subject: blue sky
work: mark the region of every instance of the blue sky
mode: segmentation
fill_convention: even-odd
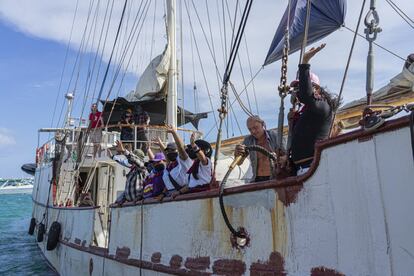
[[[0,84],[0,177],[17,177],[25,175],[19,168],[22,164],[34,161],[38,128],[50,127],[64,62],[65,55],[76,4],[76,0],[33,0],[1,0],[0,5]],[[219,87],[214,73],[215,69],[199,25],[190,6],[190,11],[192,18],[204,69],[207,74],[207,85],[204,81],[195,49],[191,51],[189,25],[185,16],[183,25],[184,79],[187,110],[194,111],[194,101],[192,97],[192,88],[195,80],[200,97],[199,102],[200,111],[216,110],[219,105]],[[119,94],[124,95],[135,87],[138,78],[151,58],[162,52],[165,45],[164,1],[152,1],[144,27],[130,66],[124,68],[128,72],[126,80]],[[261,0],[254,3],[245,33],[248,44],[252,70],[254,74],[262,64],[282,13],[286,6],[286,1]],[[333,91],[338,92],[352,37],[349,31],[342,29],[323,40],[328,44],[312,63],[313,70],[320,76],[322,83]],[[413,31],[384,1],[377,1],[383,32],[379,34],[377,42],[405,58],[409,54],[414,52],[414,47],[412,43]],[[260,114],[271,128],[277,125],[277,113],[279,102],[276,89],[280,76],[280,63],[275,63],[263,69],[254,82],[257,95]],[[362,39],[358,39],[344,93],[345,102],[362,97],[365,92],[365,63],[367,51],[367,43]],[[80,45],[90,1],[80,1],[72,37],[70,41],[67,64],[59,97],[58,114],[62,109],[63,93],[67,90],[72,68]],[[375,89],[380,88],[388,83],[391,78],[401,72],[403,61],[376,47],[376,68]],[[216,1],[209,1],[209,4],[215,49],[218,56],[216,62],[221,74],[224,68],[224,61],[220,39],[220,28],[215,5]],[[232,79],[238,90],[244,87],[240,72],[243,67],[246,80],[250,80],[247,65],[245,43],[241,43],[241,65],[236,64]],[[354,30],[361,0],[348,0],[347,25]],[[240,135],[240,131],[236,128],[235,117],[237,117],[243,133],[247,132],[244,123],[246,116],[239,107],[235,105],[235,113],[232,117],[234,131],[230,127],[229,134]],[[112,44],[123,1],[115,1],[113,20],[109,29],[108,44]],[[414,6],[410,1],[394,0],[411,18],[414,18]],[[289,79],[293,78],[296,72],[298,56],[294,53],[289,60]],[[205,29],[207,24],[205,1],[196,0]],[[92,43],[82,53],[85,65],[94,55],[94,48]],[[85,79],[85,70],[81,72],[76,94],[82,95]],[[212,118],[201,123],[201,129],[207,132],[214,124]],[[131,20],[140,1],[130,1],[129,8]],[[105,1],[100,1],[101,5],[97,18],[97,22],[102,22]],[[103,65],[108,61],[111,48],[107,47],[102,55]],[[211,93],[212,109],[207,94],[207,89]],[[81,104],[77,102],[77,110],[75,115],[79,117],[79,108]],[[250,101],[253,99],[251,86],[249,88]],[[213,140],[215,130],[208,137]],[[121,42],[126,38],[121,35]],[[230,31],[229,24],[226,32]],[[246,95],[242,100],[247,101]],[[363,32],[362,25],[359,32]]]

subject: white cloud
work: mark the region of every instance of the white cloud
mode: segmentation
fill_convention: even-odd
[[[16,144],[16,142],[13,136],[11,131],[9,129],[0,127],[0,148]]]
[[[211,109],[207,94],[207,85],[212,97],[214,111],[219,105],[220,101],[219,97],[220,85],[217,81],[216,72],[210,51],[214,49],[217,65],[221,77],[225,67],[223,31],[225,26],[227,32],[226,43],[228,49],[231,37],[231,25],[228,20],[223,24],[221,11],[217,9],[217,2],[221,10],[221,1],[212,1],[193,0],[195,4],[210,45],[209,49],[190,0],[182,1],[188,5],[192,25],[194,29],[197,43],[191,46],[191,31],[185,5],[183,4],[183,59],[185,85],[190,105],[187,109],[192,109],[192,88],[195,80],[200,96],[200,106],[204,112]],[[35,0],[1,0],[0,5],[0,18],[27,34],[60,42],[66,44],[69,38],[76,2],[72,0]],[[282,14],[288,1],[263,0],[254,2],[247,25],[245,35],[248,45],[253,75],[262,64]],[[128,70],[138,75],[144,70],[151,58],[162,52],[165,45],[164,1],[152,1]],[[312,62],[312,69],[319,74],[323,83],[335,92],[339,92],[340,85],[353,35],[349,30],[342,29],[323,40],[328,46]],[[407,38],[412,36],[413,31],[386,3],[377,1],[377,10],[381,19],[380,24],[384,31],[378,35],[378,43],[404,57],[414,51],[411,41]],[[88,44],[84,47],[84,51],[92,52],[96,51],[100,34],[100,27],[103,23],[107,3],[103,1],[79,1],[79,4],[71,41],[72,49],[77,50],[81,44],[85,23],[88,17],[89,3],[94,3],[90,20],[94,21],[95,10],[97,15],[96,32],[88,26],[87,33],[92,30]],[[255,81],[256,92],[260,109],[273,113],[276,121],[279,102],[277,94],[277,87],[280,76],[280,62],[264,68]],[[358,38],[350,69],[349,76],[345,86],[344,99],[349,100],[361,97],[365,92],[365,64],[367,52],[367,43],[364,39]],[[375,89],[379,88],[401,71],[403,62],[383,50],[375,48],[376,72],[381,72],[381,80],[375,79]],[[109,28],[107,43],[103,56],[108,61],[124,1],[115,1],[112,18]],[[124,27],[120,35],[119,43],[124,46],[140,4],[145,1],[129,1]],[[361,0],[348,0],[348,7],[346,25],[355,30]],[[241,43],[240,56],[246,82],[250,80],[245,44]],[[244,87],[238,60],[232,74],[232,81],[240,91]],[[295,77],[298,60],[298,53],[289,57],[289,76],[291,80]],[[409,1],[395,1],[409,16],[414,17],[414,5]],[[205,81],[199,64],[197,47],[207,76]],[[233,16],[235,1],[229,1],[229,11],[225,11]],[[115,54],[115,62],[119,61],[121,51],[117,50]],[[207,16],[207,2],[210,18],[210,23]],[[126,87],[125,92],[129,91],[135,87]],[[213,41],[211,45],[210,24]],[[359,33],[363,33],[363,22]],[[99,10],[95,6],[100,3]],[[245,1],[240,1],[242,7]],[[154,16],[155,4],[157,8]]]

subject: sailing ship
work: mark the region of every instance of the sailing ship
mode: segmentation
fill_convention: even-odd
[[[414,220],[411,214],[414,171],[413,105],[406,101],[379,111],[373,106],[364,104],[365,114],[355,112],[356,103],[344,107],[336,119],[347,128],[361,120],[362,125],[344,134],[317,143],[312,164],[308,172],[303,175],[257,183],[229,182],[229,174],[234,179],[247,174],[246,163],[238,172],[232,158],[222,158],[242,137],[221,141],[219,136],[216,145],[216,180],[207,191],[185,194],[159,201],[150,199],[118,205],[113,203],[125,186],[124,169],[104,155],[97,158],[88,158],[89,143],[82,144],[79,133],[87,134],[87,129],[80,127],[70,127],[70,117],[73,95],[67,93],[68,105],[67,119],[64,128],[39,130],[45,132],[56,132],[55,138],[38,147],[33,194],[33,213],[29,233],[36,233],[38,245],[48,262],[60,275],[161,275],[166,274],[189,275],[410,275],[414,270],[414,239],[410,236],[414,229]],[[286,56],[288,41],[293,52],[341,27],[345,12],[345,1],[311,1],[291,0],[268,55],[267,62]],[[145,93],[138,90],[126,97],[125,107],[119,105],[119,111],[144,102],[166,100],[166,123],[177,126],[177,120],[175,32],[175,0],[167,0],[168,44],[164,53],[153,61],[139,86]],[[398,81],[394,81],[385,89],[373,94],[374,101],[386,99],[393,94],[394,88],[403,85],[412,94],[414,66],[409,58]],[[80,180],[91,193],[94,206],[85,207],[75,205],[76,185]],[[104,132],[102,148],[111,148],[119,133],[109,130]],[[151,126],[149,132],[152,136],[165,136],[161,127]],[[322,32],[317,26],[326,20],[335,23]],[[222,111],[227,107],[225,89],[222,89]],[[398,112],[411,112],[411,119],[407,116],[392,118]],[[375,18],[367,32],[377,32]],[[118,98],[110,102],[111,112],[119,103]],[[247,1],[243,15],[247,16],[251,1]],[[368,13],[375,13],[374,0]],[[154,87],[147,83],[148,79],[156,80]],[[283,119],[278,129],[282,134]],[[231,76],[227,70],[223,80]]]

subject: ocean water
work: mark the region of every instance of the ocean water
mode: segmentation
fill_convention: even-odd
[[[35,235],[31,236],[27,234],[32,212],[32,205],[31,194],[0,194],[0,275],[42,275],[40,276],[57,275],[47,264],[36,244]]]

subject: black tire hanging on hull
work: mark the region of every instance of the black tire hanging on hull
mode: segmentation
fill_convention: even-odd
[[[56,247],[59,241],[60,232],[61,230],[61,226],[59,222],[56,221],[52,223],[48,233],[48,237],[46,249],[49,251],[54,250]]]
[[[37,242],[42,242],[44,238],[45,230],[45,225],[42,223],[41,222],[38,226],[37,237]]]
[[[35,218],[32,218],[30,222],[28,233],[29,235],[33,235],[34,233],[35,228],[36,224],[36,222]]]

